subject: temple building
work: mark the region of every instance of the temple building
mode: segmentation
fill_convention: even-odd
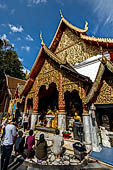
[[[42,122],[48,127],[59,128],[61,132],[66,130],[73,119],[75,113],[76,111],[83,121],[84,128],[85,140],[89,144],[95,136],[91,137],[90,118],[90,112],[94,118],[97,117],[97,121],[99,125],[103,124],[103,120],[106,116],[110,119],[108,127],[111,131],[113,128],[113,119],[112,115],[113,101],[113,65],[112,61],[113,47],[113,39],[90,37],[87,35],[88,27],[87,21],[83,30],[73,25],[66,20],[61,13],[61,19],[53,39],[49,47],[44,43],[41,35],[41,47],[39,53],[33,66],[30,72],[27,80],[25,84],[21,90],[19,94],[19,99],[16,101],[21,103],[24,99],[24,112],[30,110],[32,114],[31,121],[31,128],[35,128],[36,124],[40,125],[39,115],[46,118],[46,123]],[[94,135],[96,135],[96,127],[91,126],[94,130]]]
[[[13,108],[14,102],[14,101],[17,97],[18,98],[17,90],[18,86],[22,85],[20,86],[23,86],[24,85],[26,81],[21,79],[16,78],[5,74],[5,80],[4,80],[2,92],[0,96],[0,112],[4,113],[7,112],[8,112],[9,105],[11,108],[11,104]]]

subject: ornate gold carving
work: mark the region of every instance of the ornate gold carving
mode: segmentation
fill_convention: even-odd
[[[44,44],[44,42],[42,36],[42,32],[40,32],[40,38],[42,47]]]
[[[75,26],[70,23],[63,17],[62,20],[69,28],[77,32],[82,33],[86,32],[88,29],[88,22],[86,20],[85,28],[83,29],[79,28]]]
[[[107,38],[100,38],[92,37],[85,35],[81,34],[81,38],[87,40],[98,42],[112,43],[113,43],[113,39]]]
[[[37,82],[39,87],[43,85],[45,85],[48,90],[49,84],[51,84],[52,82],[56,83],[57,88],[58,90],[58,80],[59,82],[58,77],[58,73],[57,69],[54,68],[54,66],[52,66],[52,61],[51,63],[46,60],[45,61],[44,65],[43,65],[41,70],[36,79]]]
[[[88,22],[86,21],[84,30],[87,31],[88,29]]]
[[[103,84],[101,88],[98,96],[97,97],[97,98],[95,102],[95,104],[113,104],[113,78],[110,78],[110,79],[106,81],[107,80],[103,80]]]
[[[67,28],[66,29],[63,33],[58,45],[55,52],[58,57],[62,60],[65,61],[65,54],[67,54],[67,57],[66,58],[70,64],[74,64],[78,62],[81,62],[93,56],[97,56],[95,55],[100,54],[100,48],[98,47],[87,44],[84,43],[82,39],[73,33]],[[105,49],[103,49],[103,52],[107,50]]]
[[[66,76],[64,74],[63,81],[63,89],[64,93],[67,91],[73,92],[71,91],[76,90],[78,91],[79,90],[78,86],[78,82],[76,82],[72,80],[71,80]]]
[[[75,81],[67,76],[64,75],[63,80],[63,89],[64,93],[67,91],[72,92],[74,90],[78,91],[80,97],[82,101],[82,103],[84,103],[86,96],[87,85],[85,88],[82,82],[81,84],[81,82],[76,80],[77,81]]]
[[[63,17],[62,12],[60,8],[60,13],[62,19]]]

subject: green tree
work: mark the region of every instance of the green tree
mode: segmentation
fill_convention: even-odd
[[[22,79],[25,79],[25,73],[22,71],[23,69],[22,63],[20,61],[16,52],[12,47],[10,43],[5,40],[2,41],[0,38],[0,92],[2,89],[3,85],[3,81],[5,77],[5,74],[10,75],[10,76]]]

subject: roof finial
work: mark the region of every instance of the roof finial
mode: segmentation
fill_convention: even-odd
[[[100,47],[100,51],[103,56],[103,50],[101,45]]]
[[[62,19],[63,17],[62,12],[60,8],[60,13]]]
[[[42,37],[42,32],[40,32],[40,38],[42,47],[44,44]]]
[[[84,30],[85,29],[87,32],[88,28],[88,22],[86,21]]]

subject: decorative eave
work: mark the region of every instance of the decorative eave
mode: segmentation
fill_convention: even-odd
[[[61,19],[55,34],[53,39],[49,47],[51,50],[51,51],[55,52],[53,51],[55,50],[58,43],[62,35],[63,31],[63,29],[65,26],[69,28],[70,29],[72,29],[76,34],[76,31],[79,35],[81,33],[82,34],[86,34],[86,33],[88,29],[88,22],[86,22],[85,27],[84,29],[81,29],[73,25],[64,18],[62,14],[61,15]]]
[[[64,62],[59,59],[54,53],[53,54],[49,48],[48,50],[48,48],[43,42],[43,45],[42,45],[38,55],[32,68],[29,74],[30,75],[28,76],[33,78],[34,71],[38,68],[37,62],[38,63],[42,55],[43,56],[45,52],[50,58],[51,58],[55,61],[60,64],[64,64]]]
[[[85,41],[89,42],[93,44],[93,43],[99,46],[103,46],[111,48],[113,48],[113,39],[107,38],[103,38],[91,37],[87,35],[80,34],[81,39],[83,39]]]
[[[113,74],[113,63],[106,59],[107,58],[103,56],[102,59],[98,72],[95,80],[92,86],[92,88],[91,88],[89,93],[86,98],[85,103],[86,104],[91,103],[94,97],[96,97],[97,93],[97,92],[99,89],[101,85],[102,81],[101,81],[106,67],[110,72],[112,72]]]
[[[32,85],[34,81],[36,76],[40,70],[43,63],[44,63],[45,57],[44,59],[44,54],[46,54],[57,63],[60,64],[64,64],[64,62],[59,59],[55,54],[51,52],[51,50],[47,48],[47,46],[43,43],[45,42],[41,43],[41,45],[42,45],[38,55],[32,68],[29,74],[28,79],[20,95],[23,96],[21,95],[25,95],[25,93],[29,90]]]
[[[91,82],[88,77],[86,77],[80,74],[70,66],[67,62],[68,61],[63,61],[58,58],[57,55],[55,55],[44,43],[40,43],[42,44],[42,46],[39,53],[33,66],[29,75],[29,78],[26,83],[20,95],[21,96],[26,94],[27,92],[31,87],[34,82],[34,81],[42,66],[45,60],[44,54],[45,55],[47,55],[48,56],[59,65],[59,69],[62,64],[63,66],[68,68],[68,72],[70,69],[71,74],[75,75],[74,76],[74,78],[76,74],[76,78],[77,78],[83,81],[90,82],[91,84]]]

